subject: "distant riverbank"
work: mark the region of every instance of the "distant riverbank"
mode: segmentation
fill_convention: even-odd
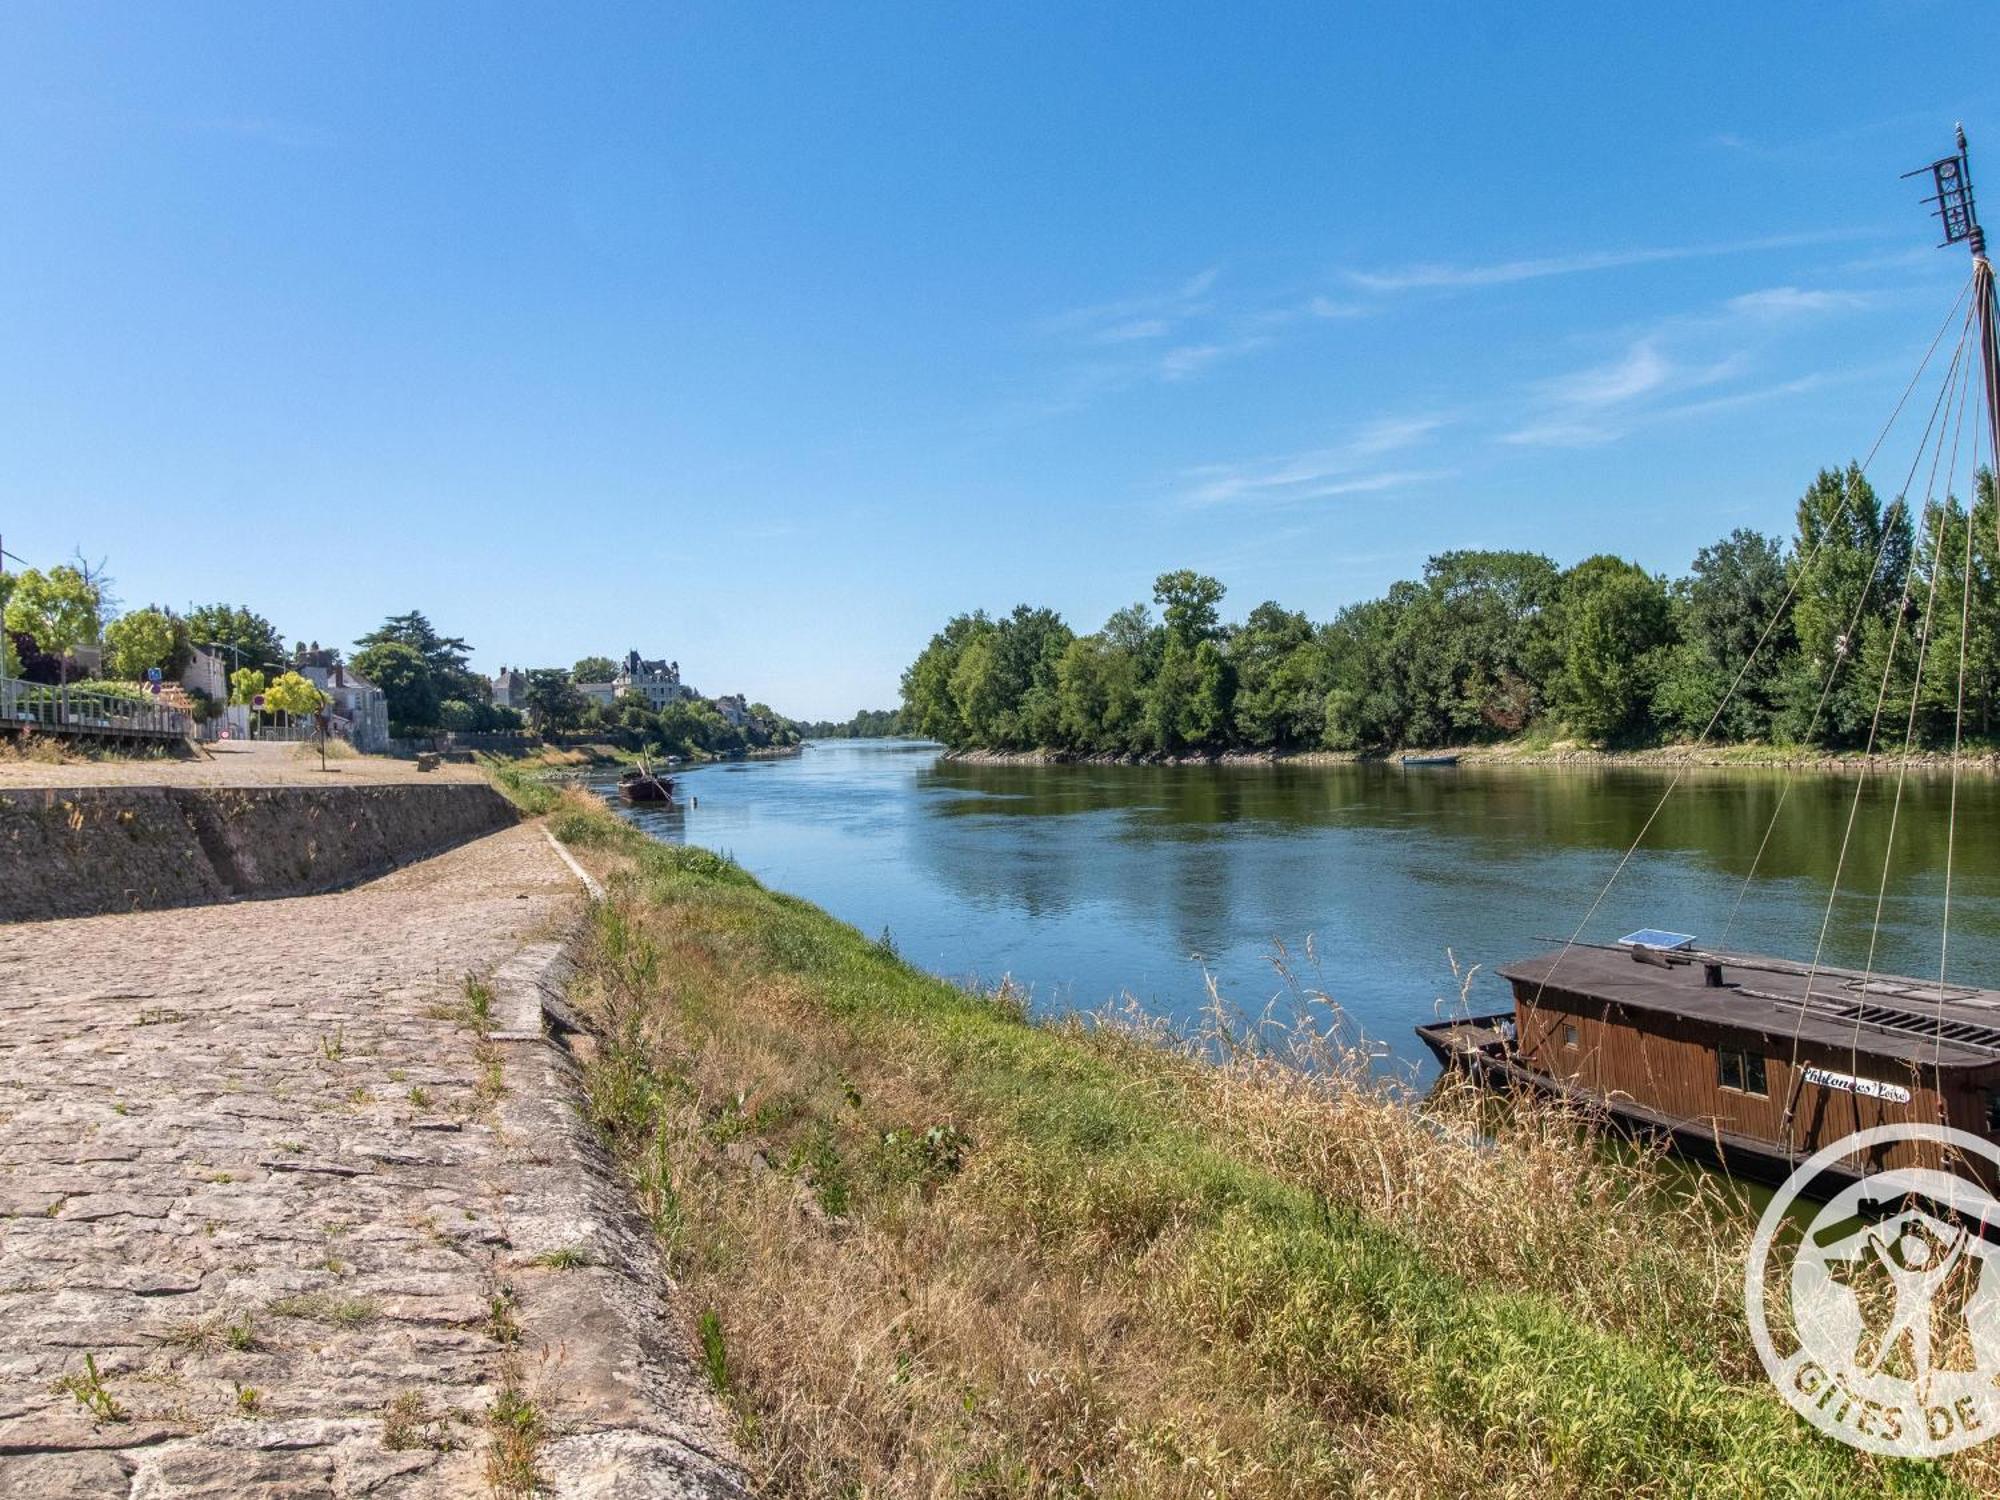
[[[1846,752],[1755,744],[1713,746],[1685,744],[1630,750],[1606,750],[1561,742],[1551,745],[1494,744],[1416,749],[1393,752],[1236,750],[1174,754],[1104,752],[1086,753],[1060,749],[1015,750],[945,749],[941,759],[970,764],[1007,765],[1200,766],[1397,764],[1403,754],[1428,757],[1456,756],[1463,765],[1537,766],[1582,769],[1621,767],[1652,768],[1770,768],[1830,772],[1878,772],[1903,766],[1920,771],[1949,771],[1954,759],[1949,753],[1932,751],[1901,754]],[[1959,769],[1988,774],[2000,773],[2000,752],[1984,748],[1957,756]]]

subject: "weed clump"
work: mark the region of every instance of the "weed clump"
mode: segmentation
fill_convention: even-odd
[[[129,1420],[129,1415],[112,1393],[97,1364],[94,1353],[87,1352],[84,1357],[84,1369],[80,1372],[72,1372],[57,1379],[52,1386],[55,1392],[69,1394],[98,1423],[122,1423]]]

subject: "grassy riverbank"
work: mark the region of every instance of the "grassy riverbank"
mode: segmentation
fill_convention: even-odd
[[[1496,1151],[1479,1148],[1467,1099],[1422,1120],[1325,1037],[1294,1030],[1282,1046],[1191,1052],[1150,1028],[1032,1025],[1012,997],[974,995],[934,979],[809,905],[771,892],[716,855],[649,842],[587,797],[555,793],[514,771],[515,794],[608,877],[611,894],[589,924],[574,1000],[598,1030],[586,1067],[592,1116],[616,1148],[670,1260],[694,1334],[768,1492],[791,1495],[1770,1495],[1971,1493],[2000,1477],[1961,1458],[1952,1469],[1871,1461],[1813,1435],[1767,1388],[1742,1330],[1739,1274],[1748,1221],[1718,1199],[1662,1196],[1647,1166],[1611,1162],[1556,1116],[1517,1119]]]

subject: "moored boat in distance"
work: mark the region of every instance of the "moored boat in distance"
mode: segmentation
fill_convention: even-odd
[[[1405,754],[1399,757],[1402,767],[1445,767],[1456,766],[1461,758],[1455,753],[1445,754]]]
[[[620,797],[627,803],[672,804],[674,783],[672,777],[658,775],[647,765],[629,769],[620,775],[617,786]]]

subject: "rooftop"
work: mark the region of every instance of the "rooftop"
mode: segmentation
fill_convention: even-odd
[[[1631,1009],[1669,1014],[1925,1066],[1970,1067],[2000,1062],[2000,991],[1901,977],[1825,967],[1810,975],[1805,965],[1770,957],[1688,950],[1642,962],[1631,948],[1578,945],[1503,966],[1498,972],[1509,981],[1597,998]],[[1723,983],[1709,986],[1704,965],[1720,963]]]

